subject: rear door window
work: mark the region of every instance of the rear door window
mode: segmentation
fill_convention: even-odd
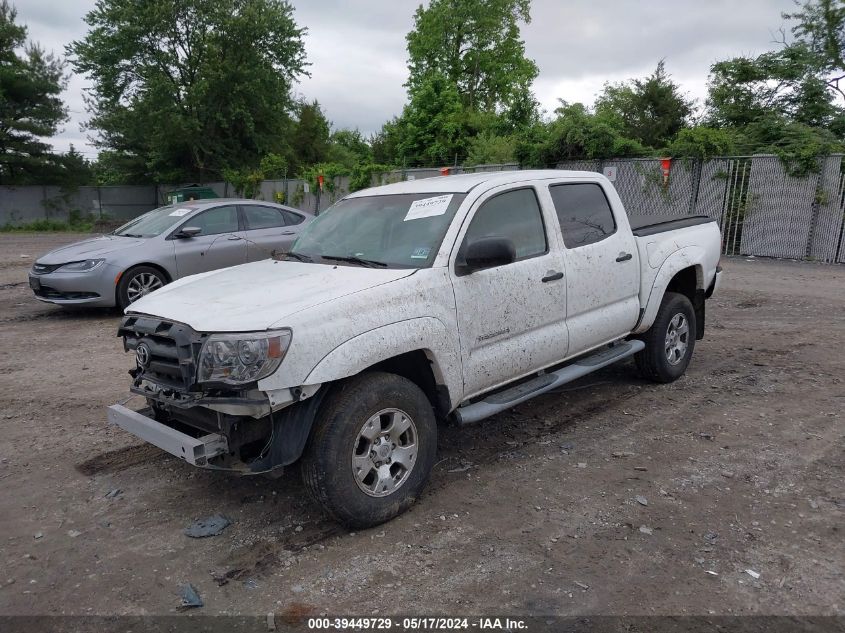
[[[286,222],[289,226],[300,224],[304,220],[304,216],[298,214],[287,210],[280,210]]]
[[[593,183],[576,183],[550,186],[550,192],[560,224],[565,245],[568,249],[576,248],[601,241],[615,232],[616,226],[610,205],[600,185]]]
[[[274,228],[286,226],[286,219],[280,210],[272,207],[253,205],[248,205],[241,207],[243,208],[247,230],[252,230]]]

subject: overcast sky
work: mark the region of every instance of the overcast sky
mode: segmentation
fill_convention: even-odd
[[[772,33],[783,24],[780,13],[795,6],[790,0],[532,0],[532,22],[522,29],[527,55],[538,63],[540,73],[533,88],[544,109],[552,112],[559,99],[591,103],[605,81],[618,81],[649,74],[660,59],[665,59],[667,70],[691,97],[704,101],[708,70],[713,61],[742,54],[755,54],[774,48]],[[307,28],[306,45],[311,75],[295,88],[304,98],[319,100],[335,128],[356,127],[366,134],[379,130],[382,123],[400,112],[405,100],[406,60],[405,35],[411,27],[418,0],[293,0],[296,21]],[[81,18],[93,8],[94,0],[12,0],[18,8],[18,21],[28,26],[30,38],[60,55],[68,42],[83,37],[87,28]],[[87,118],[83,97],[86,79],[72,75],[64,98],[72,117],[52,143],[58,151],[66,151],[71,143],[92,159],[97,154],[79,127]]]

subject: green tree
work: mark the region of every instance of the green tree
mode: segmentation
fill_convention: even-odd
[[[330,137],[329,156],[329,162],[343,164],[351,171],[356,165],[372,163],[373,153],[371,148],[359,130],[342,129],[333,132]]]
[[[331,125],[317,100],[312,102],[300,101],[296,107],[297,120],[293,128],[291,136],[292,171],[296,172],[302,169],[327,160],[330,142]]]
[[[833,93],[825,88],[827,82],[819,73],[815,56],[806,45],[798,43],[777,51],[768,52],[755,57],[739,57],[718,62],[712,66],[708,100],[708,120],[716,125],[731,126],[744,126],[776,112],[796,121],[812,126],[825,126],[837,117],[841,108],[834,103]]]
[[[89,94],[90,126],[97,134],[96,142],[116,160],[115,169],[130,167],[129,177],[153,180],[200,180],[219,176],[225,167],[238,169],[256,165],[260,157],[272,152],[284,153],[290,130],[291,84],[305,73],[304,30],[295,23],[292,6],[282,0],[100,0],[84,19],[90,28],[84,39],[73,42],[67,49],[76,72],[86,74],[94,84]]]
[[[845,40],[845,0],[810,0],[800,5],[797,12],[782,17],[798,21],[791,29],[793,40],[787,42],[786,31],[781,29],[781,48],[752,57],[743,56],[718,62],[712,66],[709,87],[707,120],[710,124],[732,129],[743,136],[747,152],[768,152],[778,154],[792,173],[799,174],[817,168],[817,155],[842,150],[845,133],[845,111],[840,102],[845,95],[840,87],[840,80],[845,78],[843,55]]]
[[[400,139],[396,149],[407,166],[419,165],[448,164],[465,153],[464,142],[461,126],[464,109],[462,105],[460,95],[455,87],[447,78],[440,74],[430,74],[425,80],[411,88],[409,103],[405,107],[397,125]]]
[[[515,161],[517,141],[514,135],[500,135],[490,131],[483,131],[473,138],[469,145],[468,155],[465,164],[471,166],[476,165],[509,163]]]
[[[712,66],[708,101],[710,121],[724,125],[746,125],[777,112],[790,120],[812,127],[840,127],[844,109],[836,101],[845,98],[845,92],[840,85],[845,76],[845,0],[810,0],[799,5],[799,10],[794,13],[783,13],[782,18],[797,21],[790,30],[793,36],[792,41],[787,41],[786,31],[781,28],[780,49],[753,57],[743,56],[718,62]],[[844,129],[836,129],[841,134]]]
[[[823,77],[826,88],[837,93],[841,97],[845,98],[845,92],[840,84],[845,78],[845,0],[810,0],[800,4],[797,12],[781,14],[783,18],[797,21],[791,30],[794,37],[810,51],[816,61],[816,68]]]
[[[682,129],[688,125],[693,109],[693,102],[683,94],[679,85],[672,81],[670,75],[666,72],[664,61],[660,60],[656,69],[649,77],[616,84],[606,84],[595,105],[596,113],[601,116],[618,117],[621,123],[621,130],[625,136],[637,140],[645,146],[652,148],[662,148]]]
[[[455,87],[464,106],[470,109],[489,111],[502,111],[518,105],[523,108],[532,82],[538,73],[537,65],[525,56],[524,43],[520,37],[520,23],[530,22],[530,0],[431,0],[427,8],[420,6],[415,13],[413,30],[407,34],[410,76],[407,85],[411,91],[419,90],[432,74],[442,75]]]
[[[95,173],[92,165],[71,143],[68,152],[56,158],[61,170],[58,183],[68,187],[76,187],[96,184]]]
[[[24,184],[31,183],[46,184],[55,180],[61,168],[60,161],[40,138],[53,136],[58,130],[58,126],[67,119],[66,110],[59,96],[66,83],[62,61],[45,52],[35,43],[27,42],[27,28],[15,23],[17,12],[6,0],[0,2],[0,184]]]
[[[625,136],[621,119],[607,112],[591,113],[587,107],[580,103],[570,104],[560,99],[560,105],[555,111],[555,118],[541,129],[534,128],[528,140],[523,140],[517,150],[517,157],[521,162],[533,167],[554,167],[558,162],[571,159],[625,157],[640,156],[647,153],[647,149],[637,140]]]

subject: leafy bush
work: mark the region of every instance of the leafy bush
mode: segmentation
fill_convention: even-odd
[[[372,186],[372,181],[373,175],[391,171],[391,166],[376,163],[358,164],[353,170],[350,179],[350,183],[349,187],[350,191],[355,191]]]
[[[94,226],[94,222],[90,219],[84,219],[80,216],[75,217],[72,212],[69,221],[65,221],[53,219],[38,219],[28,223],[12,225],[7,223],[0,228],[0,232],[90,232]]]
[[[701,126],[690,128],[682,129],[669,144],[664,152],[667,156],[682,158],[695,158],[703,160],[715,156],[731,155],[735,153],[740,142],[739,135],[736,131],[729,129],[724,129]]]
[[[349,171],[344,165],[335,163],[319,163],[304,170],[299,176],[308,183],[315,193],[319,188],[318,176],[322,174],[324,181],[324,190],[330,194],[334,194],[336,189],[335,180],[337,177],[347,175]]]
[[[511,135],[498,135],[488,130],[479,134],[470,142],[468,155],[465,165],[470,166],[486,164],[501,164],[513,162],[516,156],[516,138]]]

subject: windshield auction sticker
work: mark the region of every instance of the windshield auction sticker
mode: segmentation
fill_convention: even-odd
[[[439,196],[417,200],[412,203],[407,214],[403,220],[406,221],[441,215],[446,212],[454,194],[448,194]]]
[[[184,208],[180,208],[175,210],[169,214],[170,216],[181,217],[187,214],[192,210]]]

